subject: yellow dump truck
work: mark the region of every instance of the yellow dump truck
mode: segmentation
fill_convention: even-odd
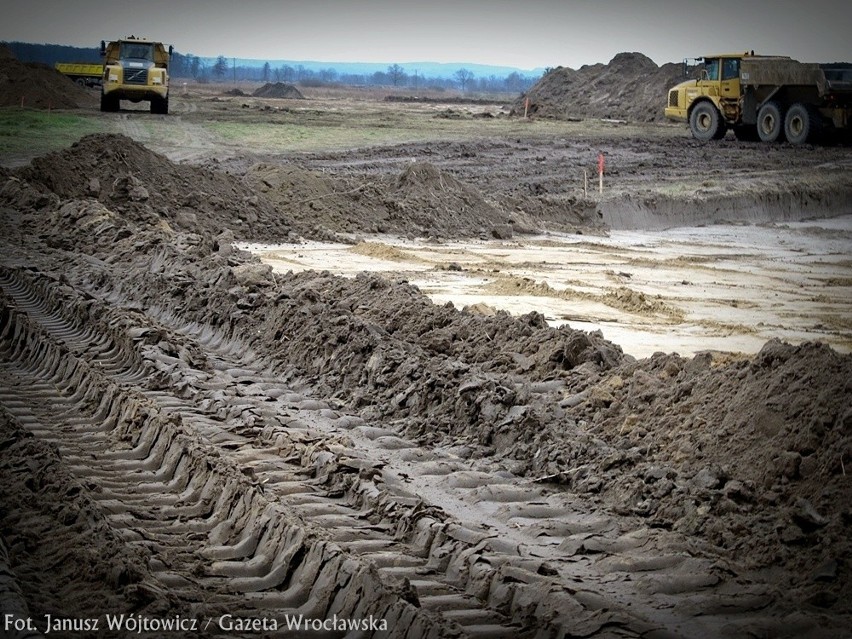
[[[784,56],[763,56],[750,53],[714,55],[696,59],[701,63],[698,77],[681,83],[669,90],[665,116],[671,120],[687,122],[694,138],[703,141],[723,138],[729,128],[738,139],[768,142],[787,141],[796,144],[829,139],[840,133],[848,133],[852,122],[852,64],[841,63],[829,64],[803,63]]]
[[[121,99],[135,102],[150,101],[150,113],[167,114],[169,107],[169,66],[172,49],[170,45],[167,50],[162,43],[131,37],[110,42],[101,41],[101,54],[104,58],[101,104],[101,111],[118,111]]]
[[[104,68],[102,64],[96,63],[55,63],[55,69],[81,86],[87,87],[98,86],[101,84]]]

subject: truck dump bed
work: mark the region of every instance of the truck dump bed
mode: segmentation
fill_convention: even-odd
[[[785,57],[747,57],[741,61],[741,84],[755,87],[766,86],[816,86],[819,94],[823,96],[828,93],[841,93],[852,92],[852,64],[842,63],[826,64],[804,63]]]
[[[743,59],[741,63],[741,84],[758,87],[763,86],[797,85],[802,86],[818,86],[821,95],[826,87],[826,77],[819,65],[814,63],[802,63],[789,58],[779,57],[749,57]]]
[[[56,63],[55,68],[60,72],[67,75],[88,76],[101,76],[103,72],[103,65],[99,63]]]

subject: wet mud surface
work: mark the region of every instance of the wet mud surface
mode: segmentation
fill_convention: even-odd
[[[365,273],[349,279],[318,270],[280,274],[234,246],[235,238],[337,237],[347,229],[312,224],[233,173],[170,163],[124,137],[85,138],[76,148],[0,175],[3,225],[0,312],[0,394],[3,592],[5,608],[20,616],[77,618],[119,615],[209,623],[204,636],[259,636],[257,631],[221,626],[223,615],[278,624],[266,636],[310,636],[284,627],[289,618],[385,620],[383,629],[363,629],[362,636],[425,637],[566,637],[843,636],[850,626],[850,493],[847,470],[852,454],[852,358],[822,344],[769,341],[756,356],[658,354],[638,361],[596,333],[550,327],[539,312],[515,316],[436,305],[410,284]],[[389,202],[432,203],[446,233],[455,232],[450,213],[461,205],[491,206],[469,184],[432,165],[393,175],[397,196],[378,190]],[[109,180],[96,160],[106,153],[127,167]],[[335,156],[310,161],[338,165],[339,179],[350,179]],[[326,627],[327,636],[345,636],[345,630]],[[127,636],[126,629],[97,636]]]

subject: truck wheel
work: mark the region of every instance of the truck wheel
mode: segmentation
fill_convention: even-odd
[[[721,122],[721,117],[718,111],[712,103],[704,101],[697,104],[691,112],[689,121],[692,134],[695,139],[706,142],[712,139],[719,139],[725,134],[725,129]]]
[[[119,100],[115,99],[114,97],[105,95],[102,92],[101,96],[100,107],[101,112],[115,112],[119,110]]]
[[[781,106],[776,102],[772,101],[765,104],[760,108],[757,118],[757,131],[760,139],[764,142],[784,141],[784,115]]]
[[[796,103],[790,107],[786,115],[784,129],[787,140],[793,144],[803,144],[809,141],[813,141],[818,137],[821,127],[821,121],[819,113],[810,106],[800,103]]]
[[[155,98],[151,100],[150,107],[150,112],[153,114],[168,114],[168,96],[164,98]]]

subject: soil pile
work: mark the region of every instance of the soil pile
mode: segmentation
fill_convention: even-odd
[[[649,58],[640,53],[619,53],[607,64],[586,65],[577,70],[559,67],[546,74],[525,94],[516,101],[512,110],[512,115],[523,115],[525,107],[525,99],[529,100],[529,114],[541,117],[559,118],[578,117],[589,117],[611,119],[624,119],[643,122],[662,121],[667,89],[682,80],[682,65],[673,63],[658,66]]]
[[[376,191],[376,185],[351,183],[341,179],[329,177],[319,172],[307,170],[294,165],[261,163],[251,167],[245,175],[246,182],[275,204],[277,208],[302,226],[316,226],[343,233],[376,232],[383,228],[383,223],[386,218],[382,207],[374,208],[364,201],[363,193],[368,190]]]
[[[36,63],[23,63],[17,60],[6,45],[0,45],[0,106],[21,106],[40,109],[71,109],[94,105],[96,99],[91,94],[57,71],[45,65]]]
[[[268,83],[251,93],[254,97],[269,98],[304,99],[304,95],[293,85],[279,82],[274,83]]]
[[[35,159],[30,165],[15,172],[17,180],[25,182],[31,188],[21,190],[17,200],[18,207],[39,199],[31,194],[34,189],[44,197],[57,197],[61,199],[95,198],[112,211],[139,225],[168,228],[215,235],[229,228],[239,238],[295,238],[296,234],[312,232],[293,224],[292,219],[278,211],[272,203],[236,177],[209,169],[176,164],[123,135],[94,134],[84,137],[70,148]]]
[[[405,167],[397,176],[382,176],[374,179],[330,177],[319,172],[302,169],[292,165],[258,164],[249,169],[246,175],[247,181],[276,204],[280,210],[303,226],[317,225],[338,233],[390,233],[448,238],[490,236],[510,237],[513,233],[512,218],[499,207],[488,202],[479,191],[427,162],[416,162]]]
[[[478,190],[462,182],[428,162],[414,162],[405,168],[392,185],[389,217],[393,220],[405,221],[426,233],[442,237],[453,237],[477,234],[490,231],[492,235],[510,237],[512,232],[510,217],[488,202]]]

